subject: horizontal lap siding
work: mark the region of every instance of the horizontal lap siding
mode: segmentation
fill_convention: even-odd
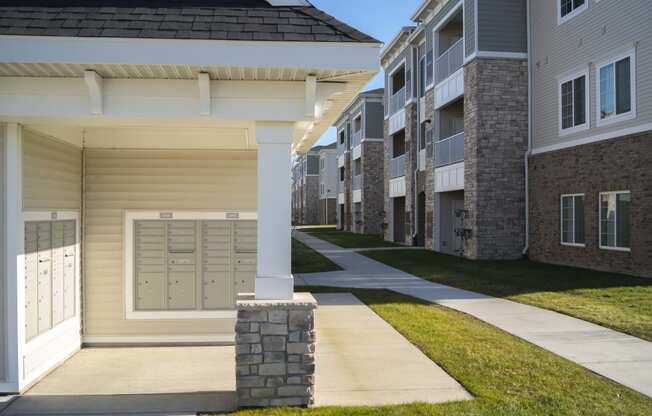
[[[5,190],[4,186],[5,180],[5,126],[0,123],[0,213],[2,213],[2,217],[0,217],[0,265],[4,265],[0,269],[0,300],[2,304],[0,306],[0,380],[6,380],[7,339],[5,331],[5,325],[6,307],[7,303],[5,299],[6,294],[5,285],[4,267],[5,263],[4,257],[5,249],[4,241],[5,235],[4,215],[5,211]]]
[[[588,9],[558,26],[556,4],[552,2],[530,0],[532,23],[533,103],[533,147],[537,149],[545,146],[562,145],[567,142],[612,132],[645,124],[652,123],[652,31],[649,26],[652,19],[652,8],[649,0],[629,0],[625,2],[603,1],[590,1]],[[636,61],[637,118],[633,120],[597,127],[596,67],[599,62],[633,46],[637,42]],[[587,117],[590,122],[590,129],[562,137],[559,133],[559,95],[558,76],[590,68],[589,86],[590,96]]]
[[[148,150],[86,150],[85,157],[85,254],[84,260],[85,278],[84,296],[85,312],[85,336],[217,335],[233,333],[234,320],[228,319],[206,320],[130,321],[124,320],[123,253],[123,214],[125,209],[176,210],[256,211],[256,152]]]
[[[23,129],[23,210],[77,210],[81,208],[82,155],[80,150],[71,145],[65,144],[29,130]]]

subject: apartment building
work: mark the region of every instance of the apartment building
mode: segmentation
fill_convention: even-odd
[[[385,70],[385,239],[474,259],[513,259],[521,257],[525,246],[525,159],[528,141],[527,0],[424,0],[412,16],[415,26],[402,28],[381,54],[381,63]]]
[[[336,224],[337,220],[336,214],[337,202],[337,157],[336,142],[319,150],[319,211],[318,218],[319,224]]]
[[[327,224],[328,215],[324,210],[323,204],[326,203],[326,212],[331,198],[330,206],[334,205],[334,187],[328,189],[325,185],[334,183],[337,174],[334,162],[328,163],[321,161],[335,158],[335,143],[327,146],[318,146],[314,147],[304,154],[297,155],[292,167],[292,217],[295,225]],[[329,192],[325,192],[329,189],[333,189]]]
[[[383,175],[384,141],[383,123],[384,105],[384,89],[376,89],[360,93],[336,122],[337,134],[337,167],[338,171],[337,192],[337,223],[339,229],[366,234],[379,234],[383,233],[384,213]]]
[[[652,8],[649,0],[630,0],[623,2],[584,0],[545,2],[531,0],[531,44],[531,150],[529,158],[529,254],[534,260],[652,277],[652,29]]]

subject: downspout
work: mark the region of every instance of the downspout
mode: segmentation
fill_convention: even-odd
[[[529,214],[529,158],[531,154],[532,144],[532,105],[533,101],[532,92],[532,82],[533,78],[532,73],[532,33],[531,26],[530,3],[531,0],[527,0],[526,5],[527,42],[528,70],[528,141],[527,150],[524,157],[525,181],[525,242],[522,254],[527,256],[529,249],[529,223],[530,221]]]

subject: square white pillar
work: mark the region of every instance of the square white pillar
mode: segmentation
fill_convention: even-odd
[[[256,300],[292,300],[294,295],[294,283],[291,271],[291,151],[294,131],[294,123],[266,122],[256,124],[256,138],[258,146],[257,201],[258,222],[257,261],[257,273],[255,285]]]

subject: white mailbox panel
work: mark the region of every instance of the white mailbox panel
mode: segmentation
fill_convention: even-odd
[[[233,278],[231,272],[231,242],[232,228],[230,223],[226,221],[202,221],[202,274],[203,308],[209,310],[229,308],[235,306],[235,294],[233,290]]]
[[[38,224],[38,238],[37,242],[38,248],[38,324],[39,333],[45,332],[52,327],[52,245],[51,222],[42,222]]]
[[[76,301],[76,267],[77,263],[76,254],[76,225],[75,221],[64,221],[64,246],[63,250],[64,256],[63,287],[64,319],[69,319],[75,315]]]
[[[26,223],[25,228],[25,323],[26,339],[29,340],[38,335],[38,247],[37,243],[38,237],[38,225],[35,223]]]

